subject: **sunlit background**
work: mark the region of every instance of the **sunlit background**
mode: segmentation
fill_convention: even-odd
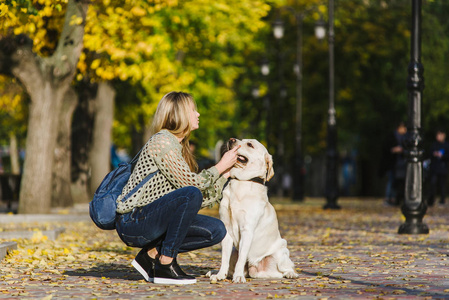
[[[270,186],[270,194],[281,197],[293,197],[292,176],[297,172],[304,174],[303,191],[305,197],[323,197],[329,102],[329,26],[328,1],[316,0],[281,1],[273,0],[151,0],[96,0],[76,3],[71,0],[17,0],[0,3],[0,127],[2,198],[19,199],[19,181],[43,180],[42,188],[28,188],[42,202],[32,210],[45,212],[51,206],[67,206],[88,201],[102,177],[119,161],[125,161],[134,155],[149,137],[149,125],[158,102],[165,93],[174,90],[192,93],[197,102],[200,115],[200,129],[192,134],[200,167],[208,167],[215,162],[220,143],[231,137],[259,139],[275,158],[275,177]],[[334,81],[338,162],[338,179],[341,196],[384,197],[386,178],[379,173],[383,142],[399,121],[407,121],[407,70],[410,59],[411,1],[395,0],[336,0],[334,10]],[[437,127],[447,127],[449,116],[449,59],[449,2],[442,0],[426,0],[422,7],[422,59],[425,82],[422,106],[423,149],[428,149]],[[295,146],[300,137],[301,171],[295,163],[298,153]],[[86,15],[76,9],[76,5],[88,7]],[[24,164],[28,157],[36,157],[36,164]],[[37,178],[44,167],[50,169],[43,178]],[[41,127],[40,123],[50,118],[53,122]],[[77,28],[64,34],[62,28]],[[33,178],[21,176],[26,171]],[[72,16],[63,24],[67,14]]]

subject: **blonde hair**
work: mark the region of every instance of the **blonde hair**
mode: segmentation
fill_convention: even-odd
[[[191,130],[190,117],[191,107],[192,103],[196,109],[196,104],[191,94],[180,92],[170,92],[163,96],[158,105],[152,122],[151,129],[152,135],[163,129],[167,130],[177,137],[182,139],[181,143],[182,147],[182,154],[192,172],[197,172],[198,168],[198,165],[191,150],[189,141]]]

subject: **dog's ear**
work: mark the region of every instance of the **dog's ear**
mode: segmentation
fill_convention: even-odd
[[[274,175],[273,162],[272,157],[271,155],[267,153],[265,156],[265,158],[267,169],[266,181],[268,182]]]

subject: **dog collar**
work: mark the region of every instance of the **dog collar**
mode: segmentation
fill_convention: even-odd
[[[265,186],[265,182],[266,184],[265,180],[259,177],[256,177],[249,180],[250,181],[261,184]]]
[[[266,181],[263,179],[259,177],[257,177],[247,180],[244,181],[249,181],[260,184],[265,186],[266,185]],[[231,178],[233,179],[228,180],[225,184],[223,188],[227,186],[230,181],[233,180],[242,181],[240,180],[235,178]]]

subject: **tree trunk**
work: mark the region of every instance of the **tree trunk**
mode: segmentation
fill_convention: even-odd
[[[20,173],[20,164],[19,160],[18,147],[17,138],[15,134],[14,133],[10,133],[10,151],[11,169],[11,173],[15,175],[19,175]]]
[[[51,207],[68,207],[73,206],[73,200],[71,194],[71,135],[72,115],[77,103],[77,96],[73,88],[69,88],[64,97],[62,105],[61,113],[59,114],[57,143],[56,145],[53,169],[52,196]]]
[[[97,95],[95,102],[95,110],[96,112],[94,122],[93,138],[89,158],[91,168],[90,193],[92,196],[103,179],[110,170],[110,163],[112,140],[112,135],[113,109],[115,92],[111,85],[104,83],[99,83]]]
[[[32,50],[32,41],[24,35],[0,38],[0,72],[13,75],[20,80],[30,96],[31,102],[29,112],[28,130],[26,144],[26,156],[21,184],[21,188],[18,213],[46,213],[50,210],[52,191],[52,170],[56,143],[58,122],[64,94],[70,86],[76,71],[76,66],[83,47],[84,26],[88,5],[88,1],[68,0],[64,25],[55,51],[51,57],[42,58],[37,56]],[[73,23],[73,19],[82,19],[80,23]]]
[[[90,188],[88,184],[90,175],[89,158],[89,149],[91,148],[93,124],[95,109],[95,99],[98,86],[89,82],[89,80],[85,80],[77,86],[78,104],[75,110],[72,125],[72,147],[71,170],[72,174],[71,179],[72,180],[71,187],[72,196],[75,203],[87,203],[91,200],[90,193]]]
[[[151,136],[152,132],[151,133],[151,128],[152,118],[146,122],[144,126],[143,140],[143,144],[144,144],[148,141]]]
[[[26,153],[24,167],[24,171],[21,183],[21,189],[19,203],[19,213],[48,213],[50,209],[52,189],[52,171],[56,144],[58,115],[54,113],[61,111],[62,97],[61,92],[52,87],[48,80],[43,81],[47,81],[45,85],[42,89],[29,94],[32,100],[29,115],[29,119],[26,146]]]

